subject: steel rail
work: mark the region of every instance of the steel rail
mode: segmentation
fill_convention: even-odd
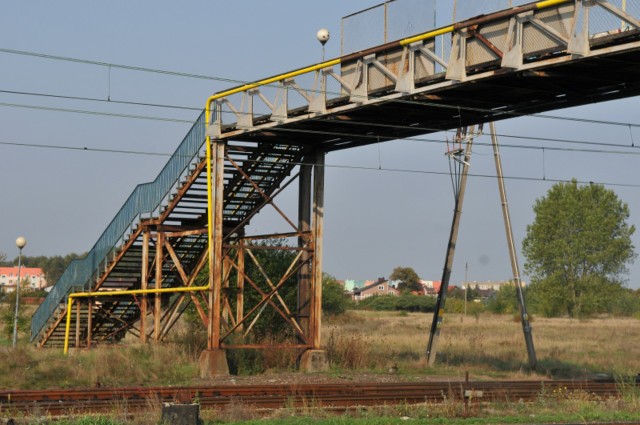
[[[204,408],[223,408],[232,403],[242,403],[257,409],[274,409],[288,407],[307,407],[311,405],[322,408],[343,409],[359,406],[368,406],[402,404],[437,403],[447,400],[465,401],[465,392],[472,391],[474,401],[489,402],[493,401],[508,402],[531,401],[546,397],[563,397],[575,392],[586,393],[595,398],[618,397],[622,394],[618,383],[611,381],[558,380],[554,381],[462,381],[415,383],[355,383],[209,386],[114,388],[99,388],[56,390],[0,390],[0,411],[14,413],[35,411],[55,416],[63,415],[72,412],[103,412],[112,410],[116,407],[126,405],[128,410],[144,410],[160,402],[198,403]]]

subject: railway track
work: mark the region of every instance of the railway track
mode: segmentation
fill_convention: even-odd
[[[266,409],[312,407],[327,408],[340,410],[360,406],[390,405],[403,403],[412,404],[428,402],[437,403],[446,400],[459,400],[470,399],[488,401],[528,401],[547,396],[552,397],[577,391],[581,391],[601,398],[619,396],[619,386],[613,381],[557,380],[553,381],[471,381],[381,384],[377,383],[329,384],[213,386],[113,388],[91,388],[85,389],[0,391],[0,411],[4,414],[16,412],[45,414],[53,416],[75,413],[94,413],[126,409],[130,411],[143,410],[158,406],[164,402],[188,403],[197,402],[204,408],[217,408],[222,409],[231,404],[240,404],[256,409]]]

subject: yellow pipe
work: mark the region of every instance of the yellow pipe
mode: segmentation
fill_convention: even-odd
[[[68,303],[67,311],[66,324],[65,330],[64,351],[65,356],[68,352],[69,335],[70,331],[71,317],[71,311],[73,303],[73,299],[72,296],[69,296]]]
[[[209,107],[210,103],[217,99],[248,90],[261,86],[270,84],[281,80],[290,78],[307,73],[319,70],[328,67],[336,65],[340,63],[342,59],[338,58],[293,71],[247,84],[212,95],[207,101],[207,110]]]
[[[564,3],[566,3],[574,0],[543,0],[545,1],[538,2],[536,5],[537,9],[541,9]]]
[[[146,294],[169,293],[191,292],[204,291],[209,289],[208,284],[207,286],[189,287],[166,288],[152,289],[127,290],[115,291],[82,292],[70,294],[70,297],[77,298],[100,297],[104,297],[124,295],[141,295]]]
[[[451,25],[444,27],[424,33],[423,34],[404,39],[400,41],[400,46],[405,46],[415,42],[420,41],[431,38],[451,32],[454,30],[454,25]]]
[[[342,58],[337,58],[331,60],[265,79],[250,83],[215,94],[209,97],[206,103],[207,117],[207,126],[210,125],[210,104],[214,101],[221,98],[286,79],[332,66],[336,65],[341,63]],[[415,36],[403,39],[399,41],[400,46],[405,46],[415,42],[431,38],[448,33],[453,32],[455,28],[454,24],[443,27]],[[536,9],[542,9],[569,2],[574,0],[544,0],[536,3]]]
[[[68,354],[69,339],[71,319],[71,312],[74,298],[106,297],[125,295],[140,295],[147,294],[170,293],[192,292],[205,291],[209,289],[209,285],[206,286],[192,287],[164,288],[157,289],[135,290],[109,291],[73,293],[69,295],[68,302],[65,332],[64,349],[64,355]]]

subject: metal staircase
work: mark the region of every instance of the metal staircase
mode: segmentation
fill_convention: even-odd
[[[177,182],[156,213],[147,218],[140,218],[130,226],[120,245],[111,249],[89,281],[77,281],[68,286],[68,292],[52,291],[36,313],[32,325],[32,341],[41,346],[62,346],[64,342],[64,318],[66,314],[66,300],[68,293],[81,289],[104,292],[105,296],[94,302],[90,309],[92,313],[90,319],[86,309],[78,309],[78,316],[72,328],[77,341],[82,345],[91,343],[84,340],[91,322],[91,341],[96,342],[118,342],[128,331],[139,336],[136,323],[140,320],[141,305],[139,300],[120,297],[108,297],[108,291],[141,289],[141,265],[143,261],[143,229],[150,227],[193,232],[172,240],[173,255],[177,258],[182,272],[189,276],[199,271],[205,261],[207,246],[207,219],[206,160],[201,154],[204,144],[203,136],[197,153],[185,172],[179,174]],[[227,158],[225,162],[224,185],[225,189],[224,224],[225,233],[240,233],[254,215],[265,205],[264,196],[273,194],[302,158],[303,150],[300,146],[288,145],[267,145],[263,143],[230,142],[226,146]],[[162,267],[161,288],[171,288],[184,285],[174,261],[164,261]],[[162,307],[165,312],[176,308],[177,298],[162,294]],[[37,321],[46,307],[55,304],[54,312],[41,324]],[[202,136],[204,131],[195,127],[203,125],[200,118],[184,141],[191,142],[191,132],[196,131]],[[153,287],[158,276],[149,273],[149,287]],[[162,317],[166,328],[171,326],[167,312]],[[68,269],[56,287],[67,282]],[[183,155],[180,147],[169,161],[170,165],[176,155]],[[153,260],[149,260],[146,270],[153,270]],[[140,211],[134,216],[138,217],[145,211]],[[74,270],[73,263],[69,269]]]

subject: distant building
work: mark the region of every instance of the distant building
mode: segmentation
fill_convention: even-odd
[[[494,293],[499,291],[502,287],[509,286],[514,286],[514,282],[510,280],[505,281],[491,281],[479,282],[475,281],[465,282],[462,283],[462,287],[463,291],[466,288],[470,290],[475,290],[477,294],[481,299],[485,299],[491,297]],[[520,280],[520,285],[523,289],[526,285],[526,282]]]
[[[338,281],[338,282],[343,285],[345,291],[351,293],[355,290],[369,285],[373,283],[375,281],[369,280],[358,280],[346,279],[348,280]]]
[[[436,297],[440,289],[441,285],[441,281],[420,280],[422,288],[420,292],[419,290],[419,295],[423,295]]]
[[[393,286],[391,281],[386,280],[383,278],[379,278],[378,280],[364,287],[355,289],[353,292],[353,298],[356,302],[372,296],[381,295],[392,295],[396,296],[400,294],[400,291],[394,286]]]
[[[41,268],[21,267],[20,273],[22,289],[29,289],[31,290],[42,289],[46,287],[47,283],[44,272]],[[0,290],[4,292],[14,292],[16,287],[18,278],[18,267],[0,267]]]
[[[510,279],[506,281],[490,281],[480,282],[476,281],[462,282],[462,288],[467,287],[470,289],[499,291],[503,286],[512,286],[515,284]],[[520,282],[522,288],[524,288],[527,284],[523,281]]]

